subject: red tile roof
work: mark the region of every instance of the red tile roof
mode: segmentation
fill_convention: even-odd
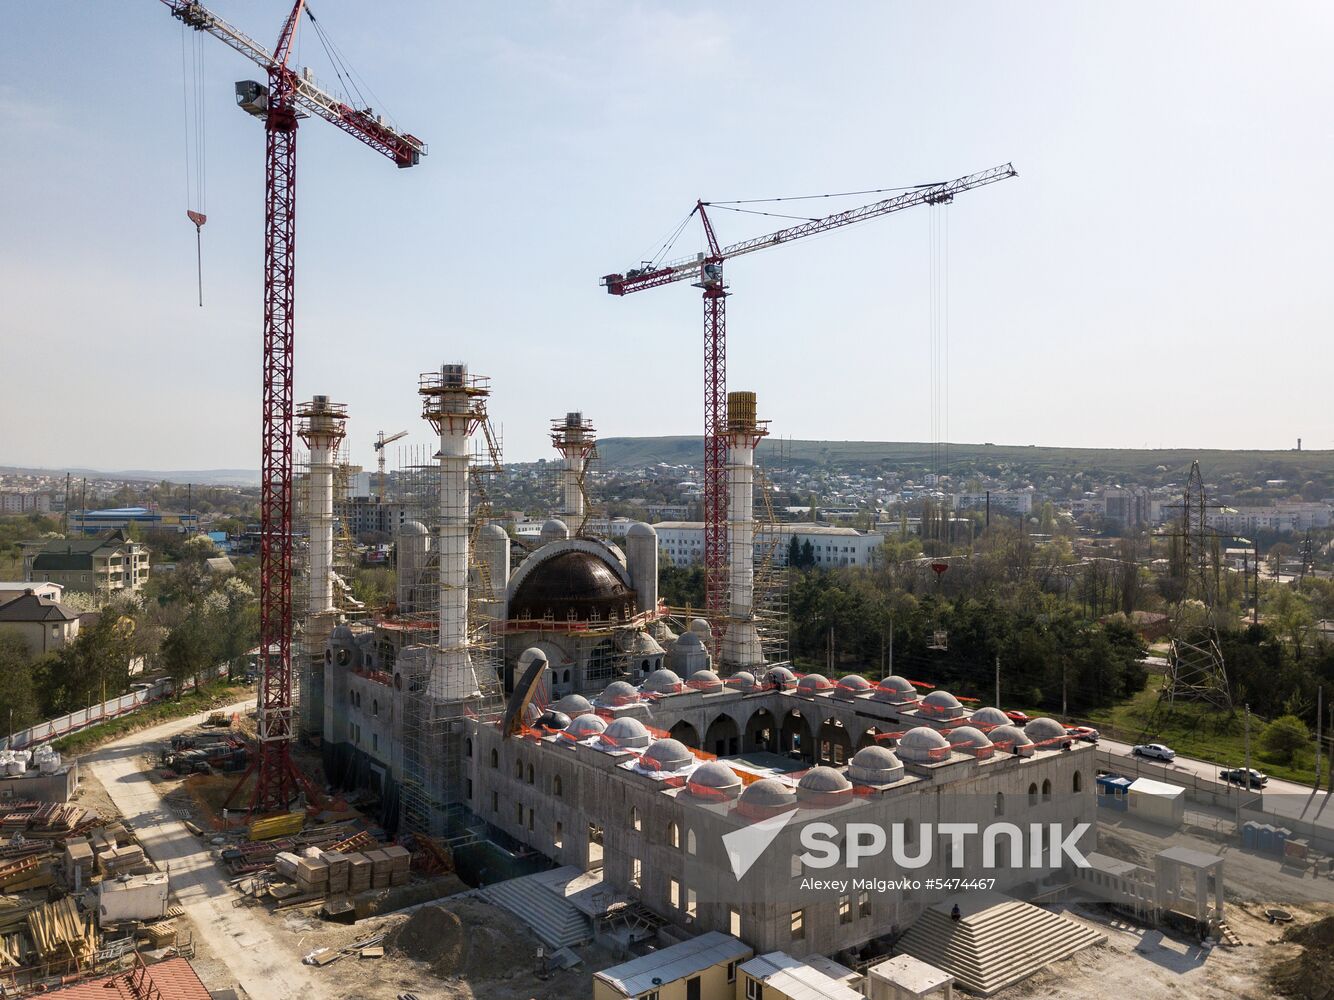
[[[210,994],[186,959],[177,957],[146,966],[146,972],[163,1000],[210,1000]],[[52,991],[43,996],[58,997],[62,1000],[141,1000],[141,996],[129,984],[130,972],[124,972],[113,976],[97,978]]]

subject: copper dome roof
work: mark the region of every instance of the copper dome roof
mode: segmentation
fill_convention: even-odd
[[[572,611],[577,621],[604,620],[617,616],[633,617],[636,606],[636,593],[624,585],[613,569],[596,555],[581,550],[572,550],[560,553],[542,561],[519,585],[509,603],[511,617],[525,620],[540,619],[550,614],[557,622],[569,620]]]

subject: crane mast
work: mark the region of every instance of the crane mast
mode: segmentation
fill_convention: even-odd
[[[296,134],[303,112],[321,117],[404,167],[416,165],[428,149],[423,142],[392,127],[366,109],[352,108],[288,66],[305,0],[294,0],[272,53],[194,0],[161,0],[184,25],[220,39],[267,71],[268,88],[249,80],[236,85],[238,105],[265,123],[266,155],[263,326],[260,579],[260,635],[259,750],[228,802],[252,772],[257,776],[250,812],[288,810],[304,780],[289,753],[293,732],[293,698],[291,660],[292,618],[292,502],[295,212],[296,206]]]
[[[730,259],[918,206],[948,204],[958,194],[1018,175],[1011,163],[943,182],[918,186],[908,192],[722,247],[719,243],[707,210],[709,202],[698,200],[691,214],[700,217],[708,249],[694,256],[602,276],[602,283],[609,294],[621,296],[689,279],[701,290],[704,303],[704,464],[703,480],[704,560],[707,612],[715,624],[727,603],[726,585],[728,556],[726,473],[726,299],[729,293],[723,279],[723,264]]]

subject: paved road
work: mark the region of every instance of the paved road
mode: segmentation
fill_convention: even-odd
[[[1316,791],[1311,786],[1289,781],[1271,778],[1263,792],[1263,810],[1279,815],[1302,819],[1334,829],[1334,806],[1325,808],[1330,794],[1325,790]],[[1181,776],[1183,784],[1189,785],[1193,777],[1218,782],[1220,771],[1227,767],[1241,767],[1242,761],[1216,763],[1178,755],[1172,763],[1146,759],[1146,761]],[[1103,737],[1098,744],[1100,750],[1126,758],[1127,768],[1133,774],[1136,760],[1131,753],[1131,745]],[[1253,758],[1252,767],[1262,771]]]
[[[161,866],[169,867],[172,888],[200,936],[206,938],[211,952],[228,968],[234,981],[255,998],[279,997],[324,1000],[335,996],[311,974],[317,970],[301,964],[294,942],[277,933],[270,916],[255,909],[231,906],[236,895],[227,884],[224,872],[214,863],[205,844],[191,834],[163,803],[147,774],[141,770],[141,755],[152,752],[159,742],[206,719],[207,712],[189,719],[172,721],[118,740],[80,759],[81,766],[91,767],[124,817],[131,822],[146,853]],[[228,713],[253,708],[253,701],[226,707]]]

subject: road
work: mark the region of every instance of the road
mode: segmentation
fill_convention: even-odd
[[[318,970],[302,964],[294,942],[279,934],[270,916],[256,908],[232,907],[237,894],[228,886],[225,874],[214,862],[205,843],[191,834],[163,803],[147,774],[141,768],[141,756],[154,751],[160,742],[205,720],[208,711],[188,719],[176,720],[129,735],[83,757],[79,764],[92,770],[124,817],[131,823],[145,852],[160,866],[169,869],[172,888],[200,937],[206,939],[209,950],[228,969],[234,982],[255,998],[299,997],[303,1000],[332,1000],[337,995],[312,975]],[[229,714],[254,708],[254,700],[224,708]]]
[[[1289,781],[1271,778],[1263,791],[1263,810],[1277,815],[1300,819],[1334,829],[1334,807],[1326,808],[1329,795],[1328,791],[1316,791],[1311,786]],[[1242,761],[1235,761],[1224,764],[1195,759],[1178,755],[1171,763],[1149,759],[1145,761],[1181,776],[1183,784],[1190,785],[1192,777],[1215,782],[1219,780],[1219,772],[1225,768],[1244,766]],[[1100,750],[1125,758],[1128,772],[1133,775],[1137,759],[1132,754],[1132,745],[1103,737],[1098,744]],[[1262,771],[1253,759],[1251,766]]]

